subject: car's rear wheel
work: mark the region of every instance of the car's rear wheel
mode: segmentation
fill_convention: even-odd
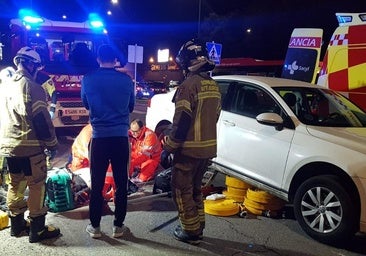
[[[324,243],[336,245],[341,245],[355,233],[357,222],[359,221],[357,217],[356,206],[352,204],[351,196],[343,186],[336,176],[326,175],[311,178],[300,185],[300,186],[295,195],[294,202],[294,212],[297,220],[302,228],[308,235],[317,240]]]

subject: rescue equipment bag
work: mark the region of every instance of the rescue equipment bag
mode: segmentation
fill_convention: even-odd
[[[45,201],[46,205],[49,209],[49,211],[54,212],[60,212],[69,210],[74,209],[74,201],[72,189],[72,180],[67,170],[63,169],[58,169],[54,170],[47,171],[46,188],[46,197]]]
[[[170,185],[171,179],[171,167],[160,172],[155,176],[153,190],[153,194],[158,194],[166,192],[171,192],[171,183]]]

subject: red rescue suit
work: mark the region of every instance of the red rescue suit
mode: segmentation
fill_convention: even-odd
[[[131,177],[136,169],[138,169],[137,177],[143,182],[148,181],[154,178],[155,173],[160,162],[160,158],[162,150],[161,144],[156,134],[151,130],[145,126],[143,126],[139,135],[135,137],[132,134],[131,129],[129,132],[130,141],[131,145],[131,158],[130,163],[129,176]]]

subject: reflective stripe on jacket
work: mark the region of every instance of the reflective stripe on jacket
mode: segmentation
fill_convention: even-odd
[[[196,158],[211,158],[216,156],[217,145],[216,134],[216,125],[221,109],[221,96],[218,85],[207,73],[189,73],[186,79],[179,87],[175,97],[175,113],[173,118],[172,131],[164,147],[168,149],[168,151],[173,152],[180,149],[184,155]]]

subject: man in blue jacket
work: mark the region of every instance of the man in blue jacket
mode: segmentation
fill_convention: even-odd
[[[129,159],[129,144],[128,140],[129,118],[129,114],[134,110],[135,98],[133,81],[127,74],[116,71],[114,67],[117,59],[117,54],[111,46],[107,45],[102,45],[98,50],[97,60],[99,64],[99,69],[84,76],[82,81],[81,96],[84,105],[89,111],[91,124],[93,129],[89,155],[91,178],[91,191],[89,209],[90,223],[85,230],[94,238],[101,237],[100,223],[102,214],[103,199],[102,192],[106,174],[109,164],[111,164],[116,188],[114,201],[115,205],[113,229],[113,237],[121,237],[126,229],[123,224],[126,215],[127,201],[127,170]]]

